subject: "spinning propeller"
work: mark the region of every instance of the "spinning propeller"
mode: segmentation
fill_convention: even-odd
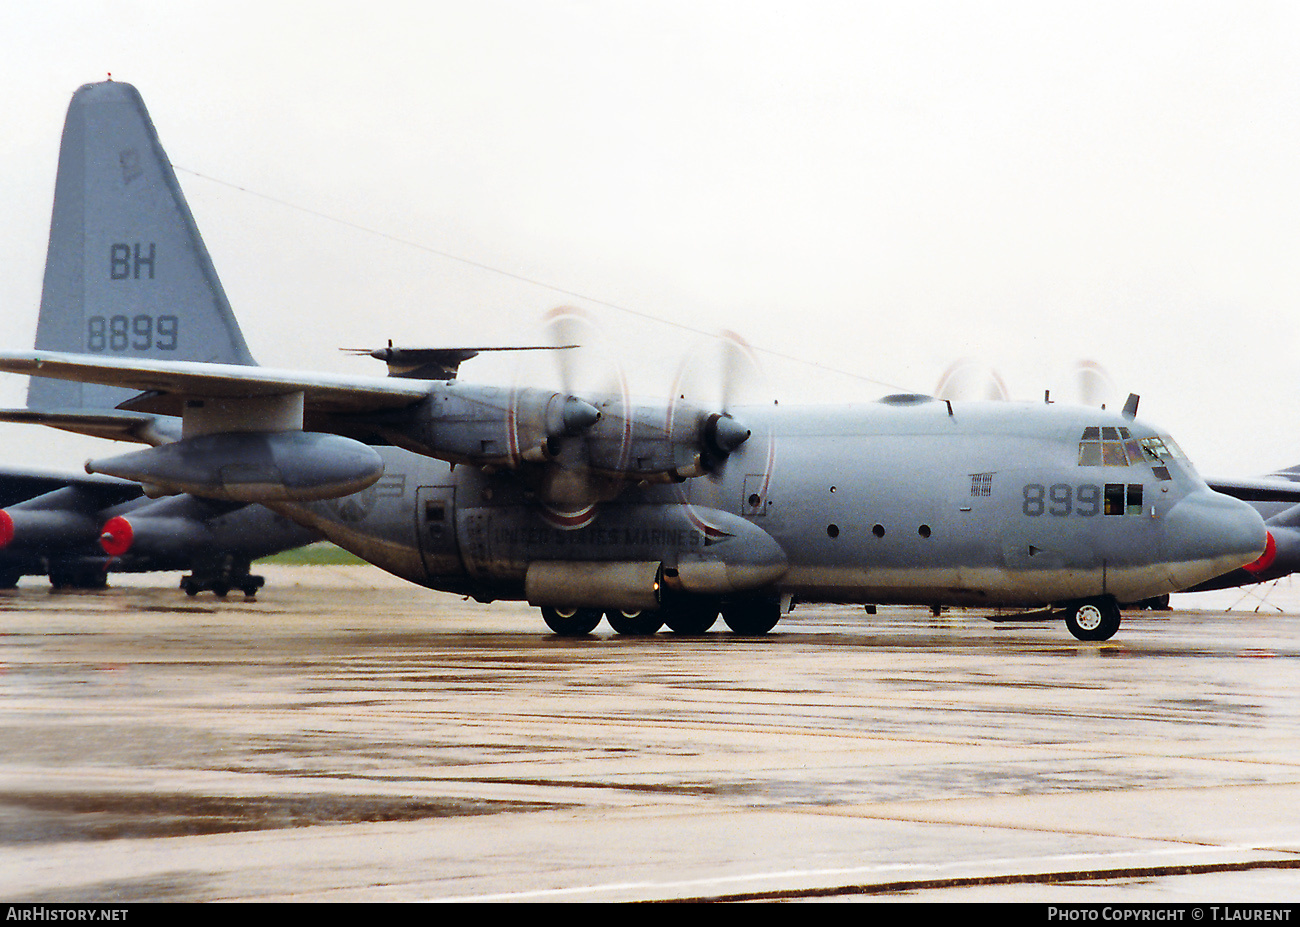
[[[963,358],[950,365],[941,376],[934,394],[936,398],[953,401],[1004,401],[1010,399],[1010,394],[1001,376],[990,365],[973,358]],[[1105,406],[1117,393],[1114,383],[1103,367],[1094,361],[1080,359],[1070,369],[1063,387],[1052,391],[1051,395],[1055,400],[1088,406]]]
[[[752,436],[749,428],[730,413],[735,399],[758,374],[753,351],[737,336],[728,332],[705,348],[697,349],[678,370],[669,402],[634,402],[630,396],[627,378],[605,333],[590,315],[576,308],[560,307],[545,316],[546,342],[578,347],[549,354],[555,365],[550,377],[563,394],[578,397],[599,411],[599,419],[583,429],[549,443],[546,464],[530,477],[551,523],[573,529],[589,523],[598,503],[614,498],[630,482],[677,482],[720,471],[726,460]],[[529,380],[537,383],[538,365],[533,364]]]

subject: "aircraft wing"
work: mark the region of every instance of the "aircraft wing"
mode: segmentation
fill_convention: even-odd
[[[1282,478],[1236,479],[1212,479],[1205,480],[1212,490],[1249,502],[1283,502],[1300,503],[1300,483]]]
[[[69,486],[76,486],[88,492],[101,492],[115,503],[125,492],[127,496],[139,495],[139,488],[134,484],[111,477],[83,474],[69,474],[11,467],[0,467],[0,507],[6,507]]]
[[[0,371],[72,381],[124,387],[158,395],[142,401],[132,400],[125,404],[130,410],[179,415],[184,398],[256,398],[303,392],[305,407],[317,413],[360,413],[400,408],[413,404],[428,395],[428,381],[385,377],[372,377],[313,374],[244,365],[106,358],[55,352],[0,352]]]
[[[180,439],[179,420],[170,427],[155,415],[116,410],[94,411],[44,411],[28,409],[0,409],[0,422],[20,424],[39,424],[93,437],[157,445]]]

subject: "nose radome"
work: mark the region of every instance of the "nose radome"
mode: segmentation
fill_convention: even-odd
[[[1244,502],[1206,489],[1188,495],[1171,509],[1165,520],[1166,542],[1166,556],[1180,580],[1192,579],[1184,588],[1238,568],[1257,559],[1266,548],[1267,532],[1260,514]]]

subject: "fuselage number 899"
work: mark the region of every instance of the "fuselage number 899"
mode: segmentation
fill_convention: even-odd
[[[87,320],[87,350],[93,353],[135,351],[144,351],[154,348],[165,351],[177,350],[179,337],[179,321],[177,315],[161,315],[156,317],[145,314],[136,315],[92,316]]]

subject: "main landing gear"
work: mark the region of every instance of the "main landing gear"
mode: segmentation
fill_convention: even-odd
[[[745,636],[761,636],[772,630],[779,621],[781,614],[779,598],[770,596],[753,596],[724,599],[705,596],[677,596],[666,599],[659,609],[652,611],[607,610],[602,615],[619,636],[647,636],[655,634],[665,625],[675,634],[681,636],[701,635],[712,629],[720,615],[732,633]],[[543,606],[541,610],[543,618],[550,629],[560,636],[573,637],[586,636],[596,629],[602,616],[600,609],[588,608]]]
[[[1118,631],[1121,621],[1120,608],[1113,596],[1100,596],[1069,604],[1064,610],[1064,617],[1067,628],[1076,639],[1083,641],[1104,641],[1109,639]]]
[[[192,597],[203,591],[211,591],[219,597],[224,597],[233,589],[238,589],[251,599],[265,583],[264,577],[250,573],[250,561],[245,558],[238,558],[231,555],[223,555],[195,563],[191,574],[181,577],[180,587],[187,595]]]
[[[592,608],[558,607],[543,606],[541,610],[544,621],[557,635],[568,637],[578,637],[590,634],[600,622],[603,613],[598,609]]]

